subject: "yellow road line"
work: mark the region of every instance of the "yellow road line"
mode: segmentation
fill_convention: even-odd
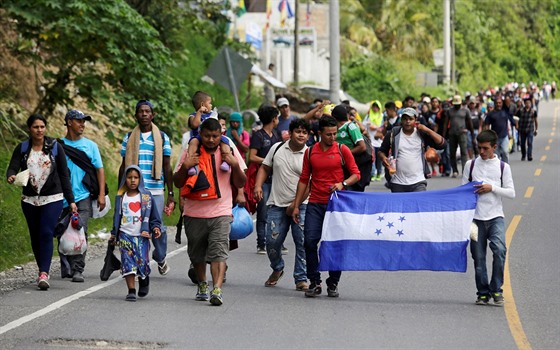
[[[540,161],[543,162],[548,158],[546,157],[548,156],[544,155],[542,157],[541,155]]]
[[[550,146],[547,145],[545,148],[545,150],[548,150],[546,151],[550,150]]]
[[[535,170],[534,176],[540,176],[542,171],[543,170],[539,168]]]
[[[509,301],[504,304],[505,313],[508,324],[513,337],[518,349],[521,350],[528,350],[532,349],[530,344],[523,329],[519,315],[516,306],[511,285],[509,267],[509,256],[506,256],[506,259],[504,271],[504,283],[503,287],[505,299]],[[506,232],[506,245],[509,251],[509,249],[512,239],[518,225],[522,217],[520,214],[513,217],[513,218]]]
[[[525,196],[524,194],[524,198],[531,198],[532,194],[533,194],[534,188],[533,186],[529,186],[526,191]]]

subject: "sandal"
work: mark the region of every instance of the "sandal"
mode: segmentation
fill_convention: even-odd
[[[272,287],[276,286],[278,282],[283,276],[284,275],[284,271],[283,270],[278,272],[274,270],[265,283],[265,286],[268,287]]]

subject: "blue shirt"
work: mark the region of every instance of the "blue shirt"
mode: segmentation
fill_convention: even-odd
[[[62,139],[66,145],[82,151],[87,155],[95,169],[104,168],[98,147],[96,143],[84,137],[80,139],[78,140],[70,140],[66,138],[62,138]],[[89,197],[90,193],[84,185],[82,181],[86,173],[67,156],[66,155],[67,165],[70,172],[72,190],[76,203]],[[62,206],[66,207],[69,206],[65,198]]]
[[[138,165],[142,172],[144,183],[146,188],[151,191],[153,195],[159,195],[163,194],[164,187],[165,183],[164,178],[164,172],[162,168],[162,174],[160,180],[157,180],[152,177],[152,170],[154,159],[154,152],[155,148],[154,143],[153,132],[140,134],[139,148]],[[171,145],[168,136],[164,133],[162,133],[164,138],[163,143],[163,156],[171,156]],[[121,156],[125,158],[126,152],[126,148],[129,137],[127,133],[122,143],[121,152]]]

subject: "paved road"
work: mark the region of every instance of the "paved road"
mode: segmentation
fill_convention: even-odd
[[[102,263],[101,259],[88,263],[85,284],[77,284],[53,278],[49,292],[37,291],[33,285],[0,296],[0,344],[3,349],[112,348],[275,348],[387,348],[410,349],[438,348],[519,349],[560,349],[560,291],[559,184],[559,141],[556,129],[560,102],[541,105],[539,135],[535,141],[534,162],[520,162],[520,153],[513,153],[511,162],[517,194],[516,200],[505,202],[506,222],[509,226],[508,277],[505,287],[506,307],[474,306],[476,296],[472,263],[469,259],[468,273],[426,272],[343,272],[338,299],[324,297],[308,299],[295,289],[289,272],[274,289],[263,285],[270,271],[267,257],[255,254],[254,235],[243,241],[239,250],[232,252],[224,292],[225,303],[221,308],[193,300],[196,288],[185,276],[189,263],[184,245],[169,244],[171,272],[164,278],[153,272],[150,296],[135,303],[124,302],[125,284],[115,273],[113,280],[103,283],[96,278]],[[436,178],[429,181],[429,190],[459,186],[460,179]],[[287,266],[293,266],[293,243],[288,242]],[[370,191],[386,191],[380,183],[371,185]]]

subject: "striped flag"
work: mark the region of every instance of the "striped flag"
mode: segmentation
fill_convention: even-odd
[[[323,225],[322,241],[320,247],[320,260],[319,271],[388,270],[421,270],[465,272],[467,267],[467,255],[466,250],[469,238],[470,225],[473,219],[478,196],[474,193],[473,182],[459,187],[443,190],[409,193],[361,193],[344,191],[338,192],[332,196],[329,202]]]
[[[284,27],[286,23],[286,19],[289,19],[295,16],[291,8],[290,4],[288,0],[281,0],[278,6],[278,9],[281,14],[281,27]]]

